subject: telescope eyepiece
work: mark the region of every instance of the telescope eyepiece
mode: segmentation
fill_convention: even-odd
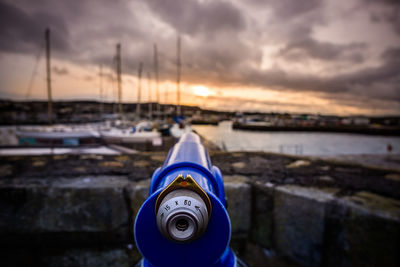
[[[189,228],[189,224],[187,220],[185,218],[181,218],[176,221],[176,229],[180,231],[184,231],[188,229]]]
[[[197,223],[194,218],[190,215],[186,214],[176,214],[167,225],[168,235],[169,233],[169,238],[179,242],[179,241],[182,242],[189,241],[196,236],[197,230]]]
[[[160,231],[166,238],[178,242],[189,242],[195,240],[203,233],[207,226],[209,220],[207,207],[201,197],[196,192],[185,189],[177,189],[166,195],[162,201],[157,213],[157,225]]]

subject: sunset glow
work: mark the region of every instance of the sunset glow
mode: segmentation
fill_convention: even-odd
[[[116,2],[87,0],[71,3],[67,1],[43,0],[41,5],[22,0],[6,0],[1,3],[0,17],[7,17],[0,53],[0,99],[46,100],[46,73],[43,49],[44,29],[50,25],[52,46],[51,59],[53,100],[82,99],[117,101],[115,61],[116,44],[121,43],[122,71],[122,102],[136,102],[138,94],[138,64],[143,62],[142,101],[156,101],[153,45],[158,47],[158,52],[160,103],[177,104],[176,65],[176,43],[178,34],[181,38],[181,104],[206,106],[212,109],[261,111],[266,112],[309,112],[347,115],[354,114],[374,115],[385,114],[399,114],[400,108],[399,66],[400,46],[400,33],[397,20],[391,20],[391,12],[395,12],[396,1],[364,1],[304,0],[306,4],[301,4],[296,0],[268,1],[227,1],[173,0],[168,6],[161,0]],[[100,91],[99,68],[101,64],[103,70],[102,95]],[[109,23],[104,17],[113,17],[113,24]],[[96,25],[95,29],[84,25]]]
[[[193,92],[196,96],[207,97],[214,93],[208,88],[204,86],[193,86],[192,88]]]

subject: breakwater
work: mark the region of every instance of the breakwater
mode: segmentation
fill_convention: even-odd
[[[400,173],[395,170],[363,167],[359,165],[268,153],[239,153],[213,152],[211,156],[212,163],[220,168],[224,176],[229,212],[232,224],[232,247],[252,266],[313,266],[397,266],[400,243]],[[115,156],[79,155],[0,157],[0,242],[3,266],[131,266],[141,257],[135,247],[132,231],[134,219],[139,207],[147,196],[151,174],[165,159],[166,153],[150,152]]]
[[[263,125],[251,124],[233,123],[232,128],[234,129],[256,131],[260,131],[279,132],[283,131],[294,132],[320,132],[341,133],[364,134],[371,135],[394,136],[400,136],[400,127],[389,127],[383,126],[379,127],[363,126],[346,126],[342,125],[332,126],[327,125],[323,126],[313,126],[289,125],[285,126]]]

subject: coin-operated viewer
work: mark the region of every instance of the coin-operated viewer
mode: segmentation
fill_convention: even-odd
[[[245,266],[236,256],[229,247],[229,243],[231,235],[231,224],[226,208],[225,194],[221,172],[216,166],[212,166],[208,153],[201,143],[199,136],[193,133],[185,133],[170,151],[163,165],[154,172],[151,182],[149,196],[140,209],[137,215],[134,228],[134,232],[136,244],[143,257],[138,266],[148,267],[175,266],[196,266],[203,267],[207,266],[222,267]]]

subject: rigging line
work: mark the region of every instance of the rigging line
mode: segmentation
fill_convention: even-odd
[[[31,93],[31,89],[32,89],[35,77],[37,75],[37,71],[39,63],[43,50],[44,46],[43,43],[42,43],[39,48],[39,50],[36,57],[35,63],[30,79],[27,90],[25,97],[27,99],[29,99]]]

